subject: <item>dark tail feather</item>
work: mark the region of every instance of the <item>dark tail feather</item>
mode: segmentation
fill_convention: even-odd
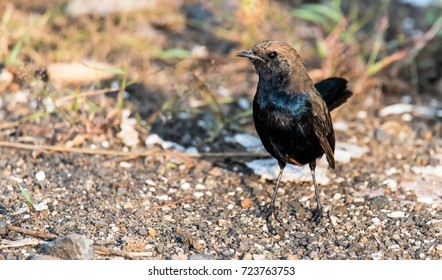
[[[328,107],[329,111],[331,111],[341,105],[347,101],[347,99],[351,97],[353,93],[347,89],[347,80],[340,78],[333,77],[321,81],[315,84],[316,89],[317,89],[326,103]]]

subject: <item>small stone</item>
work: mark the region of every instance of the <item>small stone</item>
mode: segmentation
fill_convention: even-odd
[[[127,162],[122,161],[122,162],[119,163],[119,167],[127,169],[130,169],[132,166],[133,165]]]
[[[248,198],[246,198],[241,202],[241,206],[243,209],[250,208],[252,204],[252,200]]]
[[[333,195],[333,199],[336,200],[340,200],[342,196],[340,193],[337,193]]]
[[[301,260],[302,258],[301,256],[296,254],[297,255],[291,255],[293,254],[287,256],[287,260]]]
[[[184,182],[186,183],[181,184],[180,188],[183,190],[187,190],[190,189],[191,186],[190,183]]]
[[[149,236],[151,237],[155,237],[157,235],[157,231],[155,229],[151,228],[149,230]]]
[[[253,258],[252,254],[248,252],[244,254],[243,260],[252,260]]]
[[[8,233],[7,225],[6,221],[2,220],[0,220],[0,236],[2,235],[6,235],[7,231]]]
[[[103,227],[107,225],[107,222],[105,220],[101,219],[98,219],[100,220],[95,221],[94,225],[99,228]]]
[[[196,198],[200,198],[204,196],[204,193],[200,192],[195,192],[194,195]]]
[[[216,177],[221,176],[223,174],[220,168],[216,167],[212,169],[211,169],[209,173],[209,175]]]
[[[37,181],[42,182],[46,179],[46,176],[44,171],[38,171],[35,175],[35,179],[36,177]]]
[[[111,230],[116,233],[117,231],[118,233],[119,229],[117,226],[113,226],[112,225]]]
[[[206,188],[206,186],[201,184],[197,184],[195,187],[196,190],[205,190]]]
[[[146,185],[152,186],[156,186],[156,184],[153,180],[149,179],[146,179],[145,182]]]
[[[396,211],[392,212],[389,214],[387,216],[394,219],[398,219],[403,218],[405,217],[405,213],[401,211]]]
[[[84,236],[76,234],[72,234],[62,237],[60,237],[51,242],[47,243],[43,250],[45,254],[53,256],[61,259],[68,260],[87,260],[92,259],[94,255],[93,246],[93,242],[88,239]]]
[[[253,259],[254,260],[265,260],[265,255],[263,254],[254,254],[252,255]]]
[[[440,244],[436,246],[436,251],[441,252],[442,252],[442,244]]]
[[[431,204],[433,203],[433,199],[432,197],[422,196],[417,198],[417,202],[427,204]]]
[[[234,205],[233,204],[229,204],[227,207],[228,210],[232,210],[234,207]]]
[[[123,205],[124,210],[125,209],[133,209],[133,204],[129,201],[127,202]]]
[[[333,226],[337,226],[337,217],[335,216],[330,216],[330,219],[333,225]]]
[[[156,197],[158,200],[163,201],[167,201],[169,199],[168,195],[160,195]]]
[[[184,204],[183,207],[183,209],[188,211],[191,210],[191,206],[188,204]]]
[[[210,191],[206,191],[205,194],[207,196],[211,196],[214,194]]]
[[[396,191],[398,183],[395,180],[389,179],[386,180],[385,181],[384,179],[383,184],[387,185],[390,189],[390,190],[394,192],[395,191]]]

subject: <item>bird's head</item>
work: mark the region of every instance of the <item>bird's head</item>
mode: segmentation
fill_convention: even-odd
[[[286,43],[281,41],[274,41],[266,40],[268,41],[263,41],[254,45],[251,50],[244,51],[236,53],[236,56],[249,58],[255,66],[257,71],[260,76],[272,74],[280,74],[289,73],[295,69],[299,68],[306,69],[303,62],[295,49]]]

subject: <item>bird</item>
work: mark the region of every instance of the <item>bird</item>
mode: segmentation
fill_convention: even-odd
[[[322,213],[322,207],[315,175],[316,161],[325,154],[330,168],[335,169],[334,151],[335,147],[335,137],[330,112],[344,103],[354,94],[347,87],[347,80],[339,77],[332,77],[314,84],[307,71],[305,64],[296,50],[286,42],[280,41],[266,40],[256,44],[249,50],[236,53],[237,57],[248,58],[254,65],[259,78],[256,93],[253,100],[253,118],[256,130],[265,148],[278,162],[280,168],[270,204],[266,209],[267,221],[270,225],[272,216],[279,221],[275,207],[275,202],[283,171],[287,164],[298,166],[309,165],[313,182],[317,207],[312,212],[311,220],[318,225],[321,221]]]

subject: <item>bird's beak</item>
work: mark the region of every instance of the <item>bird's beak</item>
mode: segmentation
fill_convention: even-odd
[[[236,56],[241,57],[249,58],[250,60],[254,61],[258,60],[264,62],[266,62],[263,59],[258,56],[254,55],[252,51],[248,50],[249,51],[243,51],[236,53]]]

